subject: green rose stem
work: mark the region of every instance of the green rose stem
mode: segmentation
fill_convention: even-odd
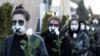
[[[30,37],[28,35],[28,47],[27,45],[28,51],[28,55],[30,56],[30,48],[29,50],[30,46],[29,48],[30,44]]]
[[[59,46],[58,44],[59,52],[59,56],[60,56],[60,39],[58,35],[58,42]]]
[[[33,30],[30,28],[29,28],[26,33],[26,34],[28,38],[27,43],[28,41],[27,46],[27,50],[28,52],[27,51],[28,56],[32,56],[32,48],[31,44],[30,39],[33,33]]]
[[[60,31],[56,30],[57,38],[58,36],[58,42],[57,40],[58,44],[58,48],[59,56],[60,56],[61,51],[60,53],[60,47],[62,43],[61,39],[59,37],[59,32]]]

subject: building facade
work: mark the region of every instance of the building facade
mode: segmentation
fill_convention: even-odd
[[[40,3],[44,2],[41,0],[0,0],[0,5],[4,4],[2,3],[11,2],[9,3],[13,4],[14,8],[19,5],[22,4],[23,4],[24,8],[29,12],[31,16],[31,20],[29,22],[29,27],[33,28],[34,33],[36,30],[37,24],[40,14],[39,15],[40,11]]]
[[[11,4],[13,4],[14,8],[17,6],[21,4],[23,4],[24,7],[30,14],[31,15],[31,20],[29,21],[29,27],[33,28],[33,30],[35,32],[37,28],[37,25],[39,25],[38,23],[38,20],[40,20],[40,27],[39,28],[41,28],[41,25],[42,25],[42,18],[43,18],[43,15],[42,14],[44,14],[44,12],[46,12],[46,11],[50,11],[51,7],[52,7],[52,2],[53,0],[0,0],[0,5],[2,5],[3,3],[5,3],[5,2],[10,2]],[[59,15],[61,16],[61,15],[66,15],[67,16],[67,15],[70,15],[70,0],[59,0],[60,1],[60,4],[59,7],[58,6],[56,10],[59,10],[57,11],[58,14]],[[58,0],[57,0],[58,1]],[[14,9],[13,10],[14,10]]]

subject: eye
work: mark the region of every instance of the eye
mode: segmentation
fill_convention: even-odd
[[[78,23],[75,23],[75,25],[78,25]]]
[[[55,27],[59,27],[59,24],[54,24]]]
[[[16,20],[12,20],[11,24],[14,25],[16,25],[17,21]]]
[[[53,24],[49,24],[49,26],[53,26]]]
[[[18,20],[19,25],[24,25],[24,21],[22,20]]]
[[[59,27],[59,24],[49,24],[49,26],[52,26]]]

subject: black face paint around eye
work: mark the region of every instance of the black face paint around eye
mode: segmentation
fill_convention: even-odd
[[[16,25],[17,21],[18,20],[12,20],[11,24],[14,25]]]
[[[19,25],[24,25],[24,21],[22,20],[18,20]]]
[[[22,20],[12,20],[12,25],[16,25],[17,23],[22,26],[23,24],[24,26],[24,21]]]
[[[60,26],[57,24],[49,24],[49,26],[53,26],[58,27]]]

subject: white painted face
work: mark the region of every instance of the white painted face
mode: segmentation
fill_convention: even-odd
[[[70,25],[70,29],[73,31],[77,31],[79,26],[78,22],[75,20],[73,20]]]
[[[85,24],[83,23],[81,23],[81,28],[79,29],[84,30],[85,30]]]
[[[27,23],[25,19],[24,15],[20,14],[17,14],[13,16],[12,23],[12,29],[15,34],[20,35],[24,35],[26,32],[27,26],[26,25]]]
[[[51,33],[54,33],[55,31],[55,33],[59,31],[59,23],[55,20],[51,20],[48,28]]]
[[[98,24],[100,22],[96,19],[93,19],[92,23],[94,24]]]

